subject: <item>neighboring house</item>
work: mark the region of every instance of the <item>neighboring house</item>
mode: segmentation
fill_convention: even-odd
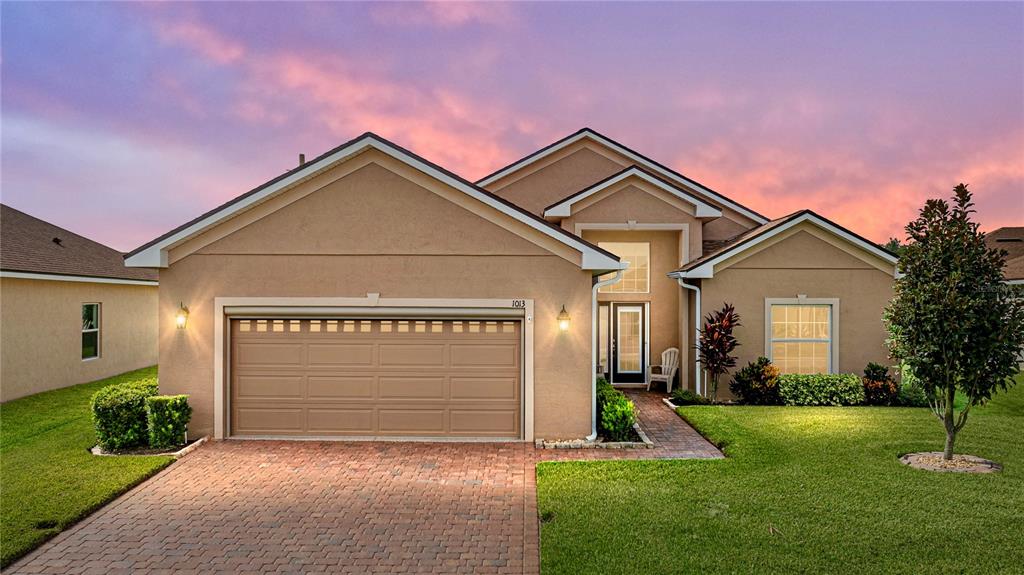
[[[1024,227],[1002,227],[986,234],[985,240],[988,247],[995,249],[1001,249],[1008,252],[1003,270],[1004,279],[1007,283],[1015,285],[1024,285]]]
[[[155,364],[157,359],[157,274],[154,270],[126,268],[120,252],[4,205],[0,205],[0,402],[48,390],[90,381]]]
[[[773,221],[592,130],[583,129],[473,184],[374,134],[362,135],[128,253],[127,266],[160,268],[160,368],[162,392],[191,394],[193,432],[225,437],[438,437],[502,439],[577,438],[593,434],[595,365],[617,385],[642,385],[665,348],[683,349],[680,384],[705,392],[696,379],[693,347],[697,320],[726,301],[735,303],[744,323],[737,331],[741,364],[767,354],[785,371],[860,372],[867,362],[886,360],[881,312],[891,295],[896,257],[868,241],[807,210]]]

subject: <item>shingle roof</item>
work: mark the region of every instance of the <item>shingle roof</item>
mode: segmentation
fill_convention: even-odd
[[[1003,227],[986,234],[986,243],[990,248],[1001,249],[1009,252],[1003,269],[1005,280],[1024,280],[1024,227]]]
[[[24,213],[6,205],[0,204],[0,269],[7,271],[138,280],[156,281],[158,276],[156,270],[125,267],[122,253],[104,245]]]

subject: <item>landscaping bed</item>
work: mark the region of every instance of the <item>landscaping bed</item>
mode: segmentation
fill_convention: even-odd
[[[94,457],[89,450],[97,442],[90,411],[90,400],[94,393],[107,385],[156,378],[156,368],[147,368],[99,381],[37,394],[5,403],[2,407],[3,426],[0,430],[0,483],[2,490],[0,501],[0,565],[6,566],[40,544],[171,463],[172,457],[156,456]]]

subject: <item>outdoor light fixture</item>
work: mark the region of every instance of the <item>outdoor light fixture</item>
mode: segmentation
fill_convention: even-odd
[[[186,327],[189,314],[189,310],[188,307],[183,305],[183,303],[179,303],[179,309],[175,315],[175,319],[176,325],[178,329],[183,329]]]
[[[557,317],[559,329],[560,331],[564,332],[568,331],[570,324],[571,320],[570,316],[566,310],[564,304],[563,305],[560,312]]]

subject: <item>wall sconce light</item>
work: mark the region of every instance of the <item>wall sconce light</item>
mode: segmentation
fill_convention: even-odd
[[[183,303],[179,303],[179,310],[176,312],[175,317],[176,327],[179,329],[184,329],[187,324],[189,313],[188,307],[183,305]]]
[[[563,332],[567,332],[570,326],[571,318],[565,308],[564,303],[560,312],[557,317],[559,330]]]

